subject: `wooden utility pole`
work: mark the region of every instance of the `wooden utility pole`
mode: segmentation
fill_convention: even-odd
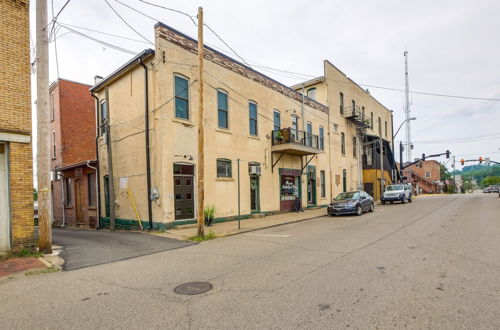
[[[48,32],[47,14],[47,0],[36,0],[36,56],[37,86],[37,167],[39,230],[39,248],[42,253],[52,253],[52,233],[51,229],[52,209],[51,187],[50,176],[50,117],[48,104],[49,96],[48,88],[49,84]]]
[[[198,226],[198,236],[204,236],[204,125],[203,84],[203,65],[204,59],[203,36],[203,8],[199,6],[198,11],[198,167],[197,165],[198,173],[197,179],[198,197],[197,220]]]
[[[381,172],[380,191],[380,198],[381,200],[384,190],[384,155],[383,148],[384,150],[383,140],[381,136],[379,140],[380,148],[380,164]]]

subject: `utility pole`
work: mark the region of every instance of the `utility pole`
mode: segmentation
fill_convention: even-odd
[[[409,87],[408,64],[408,51],[405,50],[404,54],[405,60],[405,109],[406,131],[406,142],[405,140],[406,152],[407,162],[412,162],[411,154],[412,146],[411,137],[410,110],[409,91]]]
[[[380,199],[384,191],[384,160],[383,145],[383,141],[382,137],[379,138],[380,150],[380,164],[381,172],[380,191]]]
[[[37,168],[39,219],[39,250],[44,253],[52,253],[52,233],[51,229],[52,209],[51,187],[50,176],[50,117],[48,104],[49,96],[48,92],[49,80],[48,36],[47,11],[47,0],[36,0],[36,48],[37,88]]]
[[[455,172],[456,172],[455,167],[455,154],[453,157],[453,181],[455,188],[455,193],[457,189],[456,179]]]
[[[198,194],[198,208],[197,210],[198,236],[204,236],[204,124],[203,83],[203,69],[204,57],[203,34],[203,8],[199,6],[198,11],[198,168],[198,178],[197,182]]]

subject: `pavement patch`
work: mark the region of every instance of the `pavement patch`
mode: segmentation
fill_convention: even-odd
[[[187,283],[181,284],[174,288],[174,292],[181,295],[196,295],[204,293],[212,289],[213,285],[211,283],[207,282],[189,282]]]

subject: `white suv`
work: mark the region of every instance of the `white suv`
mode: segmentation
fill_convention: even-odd
[[[392,203],[395,201],[400,201],[403,205],[407,201],[412,203],[412,195],[411,186],[408,184],[401,183],[397,184],[388,185],[385,190],[382,196],[381,201],[383,206],[387,201]]]

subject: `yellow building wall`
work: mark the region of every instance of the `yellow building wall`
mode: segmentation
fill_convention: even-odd
[[[373,183],[373,195],[372,197],[376,200],[380,200],[381,196],[380,191],[381,193],[380,179],[381,177],[380,170],[373,169],[369,169],[367,170],[363,170],[363,179],[365,183]],[[391,173],[388,171],[384,171],[383,176],[385,180],[384,187],[392,183]]]

